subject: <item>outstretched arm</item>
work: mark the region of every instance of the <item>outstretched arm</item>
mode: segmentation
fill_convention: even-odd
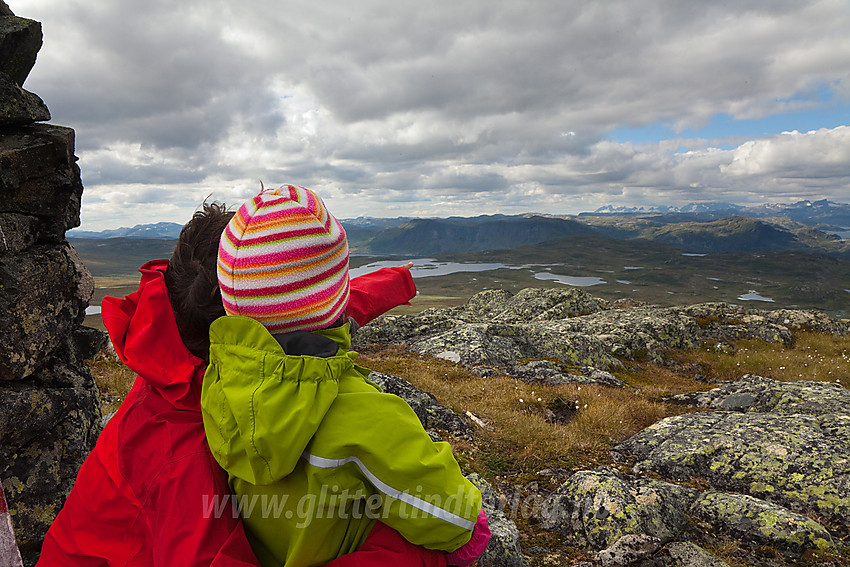
[[[409,270],[413,266],[411,262],[403,266],[385,268],[351,279],[350,301],[347,310],[348,316],[353,318],[358,325],[362,326],[384,313],[397,306],[408,303],[416,294],[416,288]]]

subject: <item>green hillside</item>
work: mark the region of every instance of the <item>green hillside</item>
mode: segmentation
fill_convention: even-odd
[[[435,255],[462,252],[506,249],[535,244],[568,236],[592,234],[594,229],[574,220],[539,216],[525,217],[511,217],[492,220],[458,219],[416,219],[379,232],[362,245],[362,251],[375,254]]]
[[[155,259],[168,259],[172,254],[176,241],[172,239],[109,238],[105,239],[86,239],[68,238],[69,242],[78,253],[89,270],[96,279],[108,279],[137,278],[139,267],[146,262]]]
[[[786,226],[748,219],[732,218],[719,221],[662,223],[654,219],[625,219],[626,229],[641,236],[626,240],[601,235],[601,231],[570,220],[535,216],[470,219],[419,219],[391,229],[351,229],[352,268],[385,258],[394,258],[400,263],[412,258],[431,257],[450,262],[496,264],[486,271],[463,271],[428,277],[420,271],[416,280],[421,295],[413,309],[459,303],[482,289],[503,288],[514,291],[527,287],[562,287],[569,278],[591,278],[592,294],[609,299],[629,299],[667,305],[715,301],[738,302],[750,300],[753,306],[817,308],[846,317],[850,309],[850,260],[844,256],[849,243],[786,219]],[[175,240],[115,238],[70,240],[95,278],[99,288],[138,281],[138,267],[151,259],[170,257]],[[616,227],[619,221],[608,217],[609,227]],[[95,301],[103,294],[98,290]]]
[[[782,217],[759,219],[743,217],[732,217],[714,220],[681,220],[689,215],[655,215],[637,216],[631,215],[595,217],[581,217],[583,221],[600,233],[613,238],[647,240],[675,245],[693,253],[801,250],[850,258],[850,242],[842,240],[836,236],[813,227]]]

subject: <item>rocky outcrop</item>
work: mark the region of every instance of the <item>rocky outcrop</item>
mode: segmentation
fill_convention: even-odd
[[[635,460],[634,472],[653,472],[672,480],[683,481],[698,477],[707,481],[714,488],[750,495],[784,506],[795,512],[814,515],[836,525],[844,524],[850,515],[850,408],[848,391],[834,384],[802,383],[787,384],[750,376],[697,399],[712,399],[717,405],[738,406],[742,411],[699,412],[665,419],[614,448],[614,456],[620,460]],[[806,390],[821,398],[811,403],[801,400],[800,393]],[[749,404],[754,389],[760,391],[763,404],[757,397]]]
[[[661,362],[668,350],[695,347],[708,341],[722,346],[742,338],[755,338],[786,344],[793,343],[792,329],[803,328],[843,334],[848,332],[847,325],[838,323],[819,313],[793,310],[766,311],[750,310],[721,303],[711,303],[682,307],[622,307],[594,297],[579,289],[524,289],[515,295],[499,290],[484,291],[474,296],[463,306],[443,309],[428,309],[417,315],[382,317],[361,329],[357,338],[358,344],[379,343],[403,343],[412,351],[457,361],[483,376],[499,372],[527,381],[551,384],[593,382],[611,386],[623,386],[612,375],[600,375],[598,371],[622,367],[624,362],[646,359]]]
[[[563,549],[581,550],[587,565],[678,566],[725,566],[707,550],[722,547],[741,564],[791,565],[817,554],[830,560],[850,557],[846,543],[850,513],[850,393],[838,384],[805,381],[786,383],[748,375],[709,391],[675,395],[667,401],[692,407],[694,412],[661,420],[612,449],[613,465],[580,471],[540,471],[540,478],[560,479],[555,489],[540,489],[535,481],[518,486],[503,483],[494,488],[475,475],[475,481],[488,496],[488,514],[507,527],[492,547],[494,565],[517,564],[536,556],[535,564],[560,564]],[[390,342],[405,345],[410,351],[437,356],[465,365],[484,377],[501,372],[530,382],[551,384],[593,382],[621,388],[626,384],[602,368],[617,369],[639,358],[662,362],[670,350],[707,345],[728,352],[739,338],[755,338],[788,346],[794,343],[794,332],[801,329],[846,335],[848,325],[815,312],[791,310],[762,311],[715,303],[666,308],[643,305],[611,304],[574,290],[523,290],[515,295],[493,290],[478,294],[462,307],[429,310],[414,316],[383,317],[359,330],[359,343]],[[533,546],[523,549],[513,523],[517,513],[542,529],[557,534],[562,550]],[[519,502],[521,494],[529,497],[535,512],[529,516],[521,505],[508,509],[497,490]]]
[[[835,384],[812,382],[783,383],[756,376],[747,376],[708,392],[674,396],[677,402],[715,409],[666,418],[613,448],[613,458],[630,466],[629,475],[609,467],[575,473],[547,498],[540,515],[544,528],[559,532],[572,543],[602,551],[598,558],[602,564],[629,565],[613,562],[632,539],[620,543],[625,536],[642,535],[641,542],[653,541],[656,548],[645,557],[668,553],[673,542],[690,544],[719,536],[737,540],[744,553],[756,553],[760,546],[775,550],[791,563],[810,551],[839,553],[847,536],[850,505],[850,397],[847,390]]]
[[[27,565],[33,564],[45,533],[64,500],[99,431],[100,415],[98,388],[83,360],[82,346],[92,341],[78,332],[94,288],[93,279],[65,239],[65,231],[79,225],[80,200],[83,189],[74,151],[74,133],[72,129],[36,123],[50,118],[48,110],[37,96],[21,89],[41,45],[41,30],[39,22],[15,17],[5,3],[0,3],[0,218],[0,430],[0,473],[18,543]]]

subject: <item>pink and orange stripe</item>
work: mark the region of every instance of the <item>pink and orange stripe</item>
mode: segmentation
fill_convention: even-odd
[[[222,234],[219,247],[218,274],[225,311],[230,315],[244,315],[258,320],[273,333],[320,329],[329,326],[344,313],[349,297],[348,263],[349,251],[344,229],[327,209],[319,197],[306,188],[290,185],[265,190],[241,206]]]

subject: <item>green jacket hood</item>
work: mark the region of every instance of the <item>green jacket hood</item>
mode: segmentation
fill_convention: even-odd
[[[215,321],[210,328],[210,362],[203,380],[201,404],[209,446],[214,457],[231,475],[255,485],[271,484],[290,474],[339,393],[339,377],[355,368],[350,349],[349,325],[315,332],[335,341],[339,347],[336,355],[325,358],[313,356],[291,356],[286,354],[276,339],[258,321],[242,316],[226,316]]]

